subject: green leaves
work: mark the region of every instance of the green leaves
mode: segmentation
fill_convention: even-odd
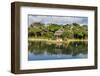
[[[70,39],[77,39],[75,38],[79,39],[83,39],[88,38],[88,26],[86,25],[81,25],[77,23],[63,25],[53,24],[48,24],[39,23],[35,23],[31,24],[28,28],[28,36],[31,37],[42,37],[46,38],[50,39],[48,38],[55,39],[55,35],[54,35],[56,31],[61,30],[59,29],[63,30],[63,32],[60,37],[60,38],[65,39],[69,38]]]

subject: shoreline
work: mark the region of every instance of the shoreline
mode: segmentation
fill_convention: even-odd
[[[44,39],[40,38],[42,39],[38,38],[39,39],[33,38],[28,38],[28,41],[41,41],[54,42],[68,42],[81,41],[89,41],[86,39],[69,39],[60,41],[49,39]]]

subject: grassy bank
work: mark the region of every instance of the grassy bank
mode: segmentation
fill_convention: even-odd
[[[28,38],[28,41],[43,41],[55,43],[56,42],[69,42],[82,41],[89,41],[86,39],[69,39],[60,41],[49,39],[36,38]]]

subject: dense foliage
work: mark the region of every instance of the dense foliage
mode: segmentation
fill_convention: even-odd
[[[37,22],[38,23],[35,23],[31,24],[28,28],[28,37],[31,37],[38,38],[36,37],[41,38],[54,39],[57,37],[54,35],[56,31],[61,30],[63,30],[63,32],[61,36],[59,36],[63,39],[87,39],[88,37],[88,26],[86,25],[81,25],[77,23],[63,25],[53,24],[45,24]]]

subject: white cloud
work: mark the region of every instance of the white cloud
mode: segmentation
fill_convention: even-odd
[[[83,17],[69,16],[49,16],[35,15],[30,15],[28,16],[29,20],[29,25],[32,23],[37,22],[41,22],[46,24],[50,23],[63,24],[69,24],[73,23],[86,24],[87,26],[88,22],[88,18],[87,17]]]

